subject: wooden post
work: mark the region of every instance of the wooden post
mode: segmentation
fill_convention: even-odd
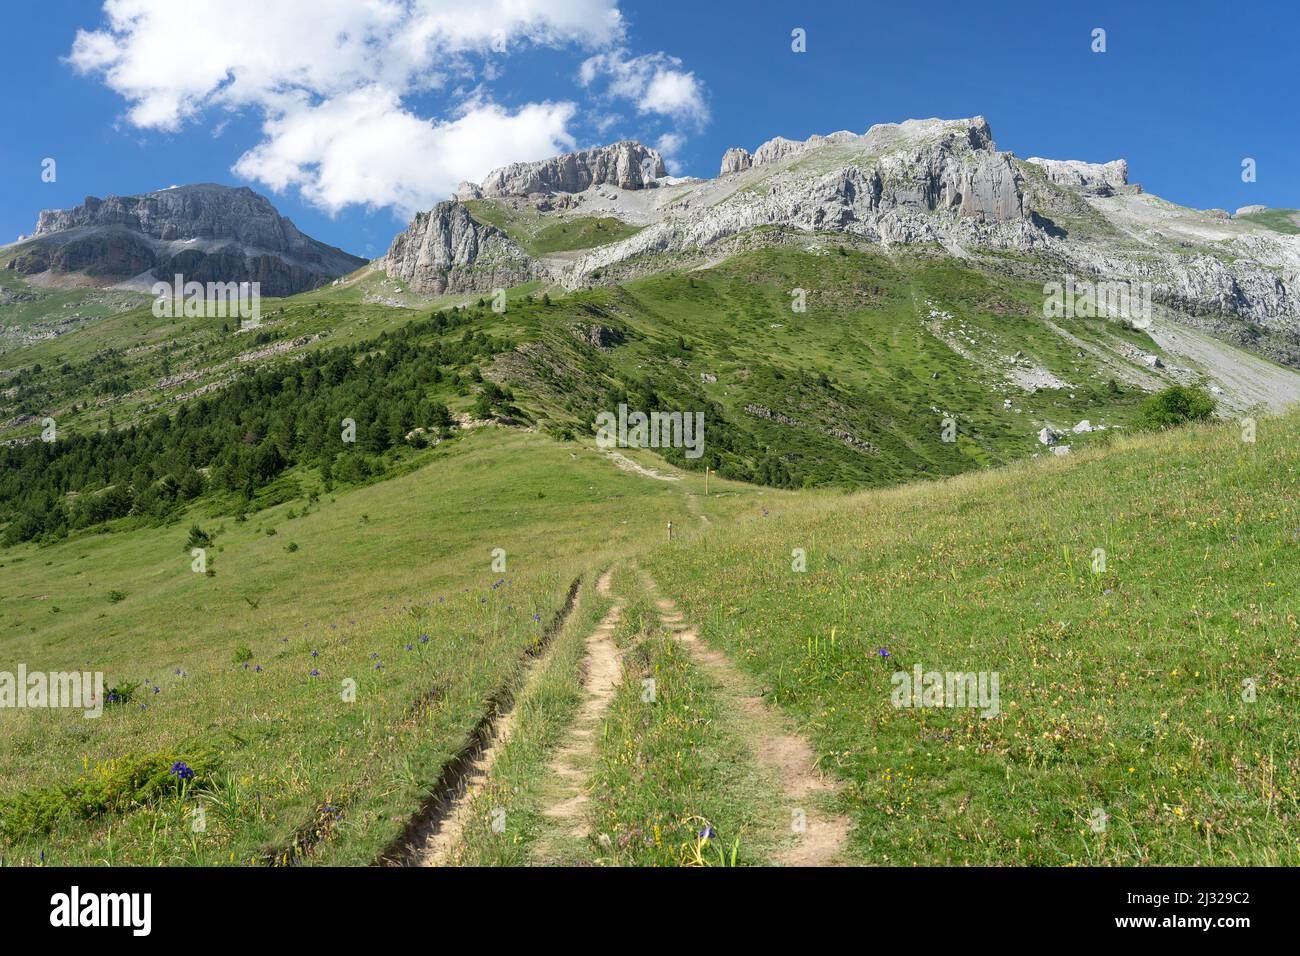
[[[709,466],[706,466],[706,485],[705,492],[707,497],[709,493],[709,475],[710,471]]]
[[[669,541],[673,540],[672,539],[672,528],[673,526],[671,521],[668,521],[667,526],[667,536]]]

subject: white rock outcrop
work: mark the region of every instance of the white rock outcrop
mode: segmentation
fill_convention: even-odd
[[[483,291],[514,286],[545,275],[544,269],[515,242],[498,229],[475,221],[460,202],[448,201],[439,204],[430,211],[417,214],[407,229],[394,238],[384,262],[387,276],[407,282],[413,290],[428,293]]]
[[[720,175],[724,176],[751,168],[753,164],[753,159],[750,153],[744,148],[734,147],[728,149],[724,154],[721,162]]]
[[[1126,161],[1121,159],[1102,164],[1089,163],[1075,160],[1054,160],[1032,157],[1026,161],[1042,168],[1050,181],[1059,185],[1081,189],[1087,191],[1108,194],[1120,187],[1128,185],[1128,170]]]
[[[627,140],[603,147],[566,154],[538,162],[512,164],[490,172],[482,184],[481,191],[484,196],[525,196],[536,193],[581,192],[594,186],[609,185],[625,189],[645,189],[667,173],[660,153],[635,141]]]

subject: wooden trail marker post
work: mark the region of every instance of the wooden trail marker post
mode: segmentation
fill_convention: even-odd
[[[672,528],[673,526],[671,521],[668,521],[667,526],[667,536],[669,541],[673,540],[672,539]]]

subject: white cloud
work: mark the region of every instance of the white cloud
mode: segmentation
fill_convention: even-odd
[[[470,54],[500,55],[527,44],[601,49],[624,39],[624,25],[616,0],[184,0],[105,0],[106,27],[77,33],[68,60],[80,72],[97,75],[128,102],[127,120],[136,127],[173,131],[211,108],[260,110],[265,139],[240,157],[233,171],[278,191],[296,186],[308,200],[332,212],[352,203],[393,207],[405,214],[445,197],[461,179],[479,179],[497,165],[552,155],[574,144],[568,128],[577,110],[572,103],[539,102],[508,112],[479,91],[458,105],[449,101],[450,120],[423,119],[403,103],[404,97],[443,88],[449,77],[475,73]],[[497,75],[494,64],[477,69],[485,80]]]
[[[577,108],[571,103],[533,103],[512,113],[493,103],[474,103],[453,120],[440,123],[423,119],[404,109],[394,91],[376,85],[342,95],[317,105],[289,111],[266,124],[266,140],[239,158],[235,173],[264,183],[276,191],[297,186],[307,200],[333,213],[352,203],[390,207],[408,217],[446,197],[461,180],[480,180],[486,171],[510,162],[545,158],[574,147],[567,128]]]
[[[682,60],[661,52],[632,57],[624,47],[592,56],[582,63],[578,78],[583,86],[590,86],[603,77],[608,80],[607,95],[632,101],[640,114],[651,113],[700,126],[709,118],[702,85],[691,72],[682,70]]]
[[[556,45],[571,43],[598,48],[621,38],[624,26],[615,0],[184,0],[104,0],[107,29],[77,32],[69,60],[80,71],[102,74],[107,85],[133,103],[129,117],[136,126],[172,129],[208,104],[276,106],[285,94],[303,90],[325,98],[375,83],[406,91],[428,87],[439,66],[460,53],[502,51],[521,43]]]
[[[655,142],[655,147],[661,155],[669,172],[674,175],[678,175],[681,170],[681,165],[676,156],[685,142],[685,137],[675,132],[666,132]]]

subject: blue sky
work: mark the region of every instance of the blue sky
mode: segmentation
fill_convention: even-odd
[[[861,2],[774,3],[757,0],[517,0],[486,17],[481,12],[506,0],[384,0],[388,7],[328,0],[157,0],[157,15],[109,28],[103,4],[87,0],[44,0],[39,4],[8,5],[0,45],[7,119],[0,143],[0,240],[31,231],[39,209],[79,204],[86,195],[131,194],[178,183],[206,181],[253,186],[308,233],[361,255],[380,256],[412,211],[442,197],[465,170],[628,137],[664,145],[681,174],[715,176],[722,151],[782,135],[793,138],[920,117],[987,116],[999,147],[1024,156],[1130,162],[1130,178],[1174,202],[1200,207],[1300,206],[1300,83],[1295,48],[1300,9],[1293,0],[1237,3],[1046,2],[881,4]],[[57,181],[42,182],[41,163],[46,156],[57,160]],[[806,30],[807,53],[791,52],[791,30]],[[1091,52],[1093,29],[1106,30],[1106,53]],[[1257,182],[1242,182],[1241,162],[1256,160]],[[149,10],[153,0],[123,0],[120,9]],[[365,38],[334,50],[339,35]]]

